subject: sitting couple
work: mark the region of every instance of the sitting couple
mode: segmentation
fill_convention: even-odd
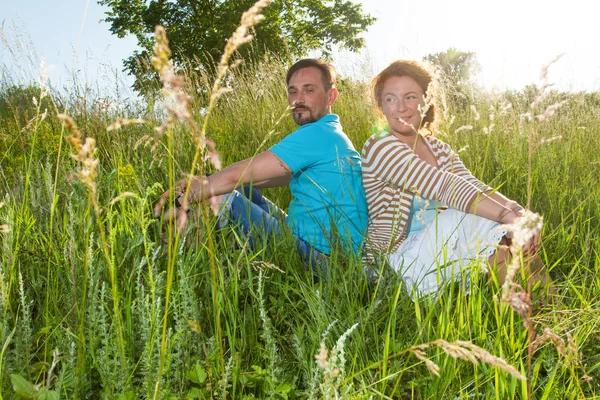
[[[500,225],[513,223],[524,209],[473,177],[450,147],[432,136],[437,112],[428,92],[432,77],[420,64],[412,61],[395,61],[374,79],[373,91],[374,99],[387,120],[389,129],[373,136],[364,145],[361,157],[343,131],[337,115],[330,112],[337,95],[335,70],[322,60],[304,59],[293,65],[287,73],[288,100],[294,122],[300,127],[269,149],[252,158],[238,162],[209,176],[181,180],[172,194],[168,191],[163,194],[155,209],[157,216],[169,200],[177,195],[176,204],[183,203],[181,210],[168,212],[165,220],[184,213],[188,203],[213,200],[220,204],[219,223],[234,221],[246,236],[259,231],[267,235],[281,234],[280,222],[285,221],[295,238],[300,257],[317,272],[323,269],[334,242],[346,251],[362,254],[369,263],[384,257],[400,273],[415,296],[431,293],[438,288],[438,269],[442,274],[441,278],[451,280],[461,272],[459,261],[483,258],[493,266],[500,281],[504,280],[505,266],[510,255],[506,245],[510,241]],[[258,189],[290,185],[292,198],[287,215],[259,193]],[[525,256],[535,254],[539,239],[536,235],[524,249]],[[539,272],[535,279],[544,280]]]

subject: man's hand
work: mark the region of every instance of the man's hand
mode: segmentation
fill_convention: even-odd
[[[230,192],[237,187],[253,182],[256,187],[275,187],[289,184],[292,174],[291,169],[271,151],[267,150],[254,157],[236,163],[207,177],[187,177],[179,181],[173,189],[167,191],[161,196],[154,209],[154,213],[157,218],[171,198],[174,206],[179,205],[179,207],[171,207],[164,215],[165,222],[175,218],[177,221],[177,230],[182,231],[188,223],[186,213],[191,203],[204,201],[213,196],[219,196]]]
[[[173,206],[168,209],[164,215],[164,221],[169,221],[175,218],[177,231],[180,232],[184,230],[187,225],[187,212],[189,208],[189,204],[206,199],[208,191],[208,180],[204,177],[188,177],[179,181],[173,189],[165,191],[161,196],[154,209],[154,216],[158,217],[169,200],[174,196]]]

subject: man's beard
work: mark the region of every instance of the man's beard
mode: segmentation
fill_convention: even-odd
[[[300,106],[302,107],[297,107],[292,110],[292,117],[295,123],[300,126],[310,123],[315,122],[320,118],[315,118],[311,109],[305,106]],[[297,109],[301,109],[309,112],[304,112],[302,115],[296,112]]]

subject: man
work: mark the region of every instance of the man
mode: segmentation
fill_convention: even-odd
[[[333,242],[339,243],[343,249],[359,253],[366,229],[368,215],[360,168],[360,156],[342,130],[338,116],[331,113],[331,107],[339,94],[335,86],[335,72],[331,66],[322,60],[304,59],[299,61],[290,68],[287,75],[288,97],[293,119],[299,128],[274,146],[252,158],[238,162],[210,176],[182,180],[176,187],[176,204],[182,200],[186,207],[185,192],[189,202],[204,201],[209,198],[218,199],[223,194],[219,222],[234,221],[247,234],[258,229],[268,235],[281,233],[279,221],[284,219],[296,238],[298,250],[304,261],[310,264],[331,253]],[[283,186],[290,185],[293,198],[289,206],[289,216],[283,213],[255,189]],[[157,216],[171,196],[168,190],[162,196],[155,208]],[[164,218],[169,219],[183,212],[170,210]]]

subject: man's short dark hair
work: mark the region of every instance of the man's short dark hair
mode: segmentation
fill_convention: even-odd
[[[336,81],[336,72],[333,66],[326,62],[320,59],[301,59],[289,68],[286,79],[286,84],[288,84],[293,74],[298,71],[305,68],[313,67],[318,69],[321,71],[322,79],[325,91],[329,90],[333,87],[335,87]]]

